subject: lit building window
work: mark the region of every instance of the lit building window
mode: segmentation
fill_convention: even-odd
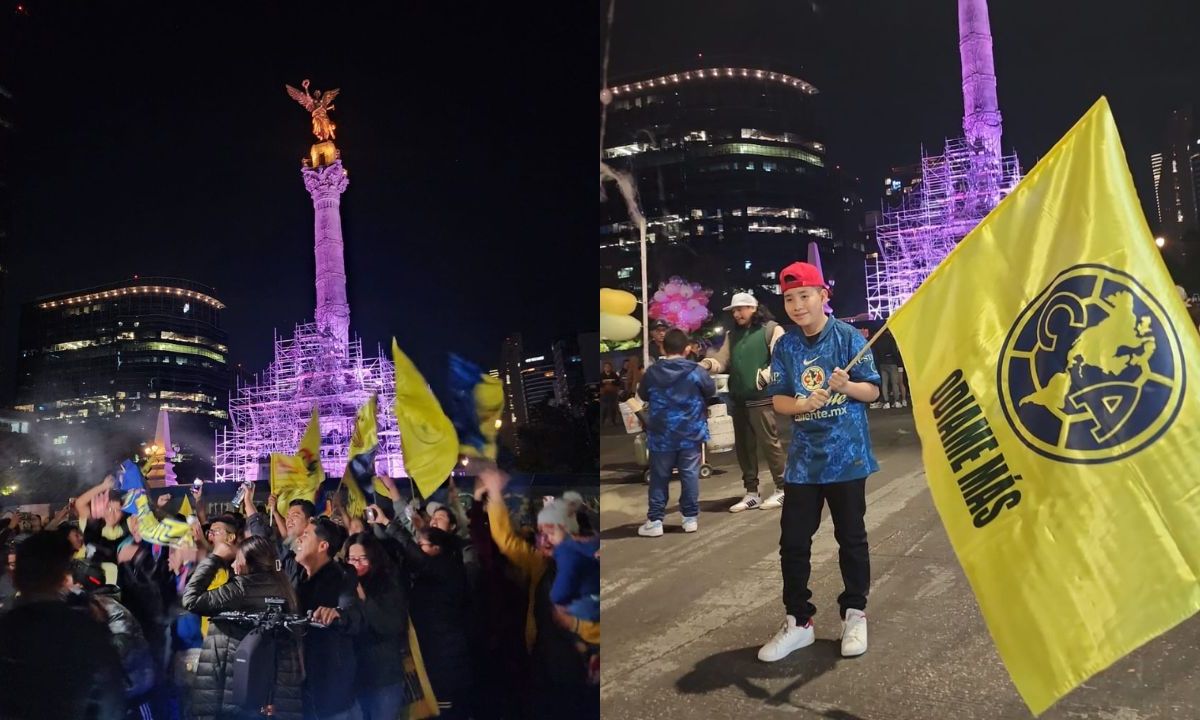
[[[617,273],[617,277],[620,279],[627,279],[631,277],[633,273],[634,269],[633,267],[626,267],[621,269]]]

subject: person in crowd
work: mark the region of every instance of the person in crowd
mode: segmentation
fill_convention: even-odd
[[[353,720],[356,716],[355,686],[358,667],[354,644],[363,624],[362,603],[357,594],[358,580],[354,572],[335,560],[336,554],[345,546],[346,531],[327,517],[320,516],[310,520],[295,543],[296,562],[304,569],[304,576],[296,589],[301,609],[312,614],[314,620],[327,627],[310,630],[304,637],[305,676],[304,691],[306,717],[322,720]]]
[[[415,699],[405,671],[405,660],[408,655],[408,577],[389,558],[383,546],[373,533],[364,532],[351,536],[347,543],[347,561],[354,570],[358,581],[357,594],[363,605],[364,625],[356,644],[358,655],[358,677],[357,692],[364,720],[395,720],[403,708]]]
[[[561,606],[566,613],[579,620],[598,623],[600,619],[600,566],[598,556],[600,548],[599,536],[582,537],[566,502],[559,500],[546,504],[538,514],[538,524],[552,547],[556,570],[555,578],[549,596],[556,606]]]
[[[246,522],[248,534],[275,540],[277,553],[280,557],[283,571],[296,588],[303,578],[303,569],[297,561],[294,549],[300,537],[316,514],[316,508],[312,501],[300,498],[290,500],[285,516],[280,516],[276,509],[277,500],[273,494],[267,499],[267,513],[259,513],[253,502],[253,490],[247,489]]]
[[[120,720],[124,714],[123,681],[120,660],[106,627],[91,617],[72,608],[65,601],[64,594],[72,583],[70,543],[60,532],[42,532],[28,538],[17,547],[13,579],[21,598],[17,606],[0,618],[0,716],[8,720],[45,720],[51,718],[68,718],[84,720]]]
[[[0,573],[0,615],[12,609],[16,599],[16,591],[12,576],[16,565],[16,548],[11,544],[0,549],[0,556],[6,561]]]
[[[707,401],[716,395],[714,380],[695,363],[682,357],[689,341],[682,330],[674,329],[666,334],[663,346],[666,354],[648,370],[638,391],[639,397],[649,403],[649,415],[646,429],[650,460],[650,478],[647,520],[637,531],[643,537],[660,537],[663,533],[663,520],[668,497],[669,482],[674,470],[678,469],[681,482],[680,510],[684,532],[695,532],[698,528],[699,502],[699,476],[702,446],[709,438],[707,423]]]
[[[622,372],[622,388],[621,399],[623,400],[635,396],[642,380],[644,374],[644,370],[642,366],[642,358],[637,355],[626,358]]]
[[[73,585],[69,603],[89,613],[98,622],[108,627],[113,645],[117,649],[124,681],[124,694],[127,706],[135,716],[144,718],[150,715],[149,696],[157,680],[154,655],[144,634],[142,625],[134,615],[121,601],[121,588],[106,583],[104,571],[96,564],[88,561],[74,560],[72,564]]]
[[[79,560],[86,558],[86,546],[83,533],[76,522],[62,522],[55,529],[60,532],[67,538],[73,549],[73,559]]]
[[[483,720],[498,718],[526,718],[530,715],[532,670],[525,639],[529,593],[527,574],[507,559],[494,542],[489,524],[483,484],[476,481],[473,493],[474,501],[468,509],[470,542],[480,562],[480,581],[477,592],[480,621],[483,630],[475,665],[476,671],[477,717]]]
[[[409,610],[429,679],[438,702],[439,716],[451,720],[471,717],[470,700],[473,687],[470,648],[465,622],[469,605],[469,585],[461,551],[462,543],[457,535],[437,527],[429,526],[417,528],[415,538],[398,519],[387,525],[386,534],[399,544],[404,564],[412,578]],[[377,519],[381,513],[376,506]]]
[[[622,426],[619,414],[619,398],[621,391],[621,377],[615,372],[612,362],[604,361],[600,378],[600,398],[602,409],[601,424],[607,423],[613,426]]]
[[[665,339],[667,332],[671,329],[671,325],[664,320],[658,319],[651,324],[649,336],[650,340],[649,356],[651,364],[655,362],[666,354],[666,350],[664,346]]]
[[[878,470],[868,430],[866,407],[879,397],[880,377],[869,349],[851,367],[851,362],[868,343],[853,327],[823,313],[830,292],[818,267],[798,261],[779,272],[786,312],[799,328],[786,334],[777,344],[772,362],[772,381],[767,390],[778,412],[795,418],[785,477],[785,498],[781,521],[780,551],[785,619],[780,629],[757,653],[760,660],[771,663],[815,642],[812,618],[816,611],[809,586],[812,538],[820,524],[823,505],[829,504],[837,541],[844,591],[838,598],[842,620],[841,655],[858,656],[867,651],[866,605],[870,579],[869,553],[865,523],[865,487],[867,476]],[[824,408],[834,402],[837,411]]]
[[[785,458],[779,435],[771,398],[764,391],[770,379],[770,367],[772,352],[785,331],[751,293],[736,293],[725,310],[731,312],[735,327],[728,332],[720,351],[700,361],[700,365],[711,374],[729,373],[730,413],[732,417],[736,452],[745,491],[744,498],[730,507],[730,512],[737,513],[749,509],[774,509],[782,506]],[[759,454],[766,457],[773,482],[773,491],[764,502],[759,493]]]
[[[261,612],[267,609],[266,598],[284,598],[287,612],[296,613],[300,609],[297,597],[287,578],[277,569],[278,557],[271,542],[253,536],[239,546],[222,541],[215,545],[211,553],[199,563],[189,580],[183,596],[182,607],[191,612],[210,617],[226,611]],[[195,675],[191,701],[193,717],[197,720],[241,720],[260,716],[257,711],[234,705],[232,685],[237,650],[252,628],[242,624],[218,619],[213,621],[204,641]],[[301,658],[300,643],[287,634],[276,635],[275,679],[271,699],[274,717],[286,720],[300,720],[303,716],[301,692],[306,667]],[[229,581],[214,589],[208,589],[219,569],[235,573]]]
[[[508,509],[503,499],[503,490],[508,478],[495,469],[489,468],[480,472],[478,481],[487,497],[487,516],[493,541],[504,556],[520,573],[527,586],[525,641],[531,660],[531,718],[598,718],[598,704],[588,701],[594,694],[595,673],[589,673],[588,657],[577,650],[577,638],[594,645],[599,645],[599,624],[573,618],[557,610],[549,595],[557,573],[546,528],[539,528],[534,544],[525,541],[513,531]]]
[[[115,563],[118,547],[128,534],[124,519],[121,500],[115,493],[115,481],[113,475],[109,474],[97,485],[76,498],[75,505],[80,524],[83,529],[84,541],[93,548],[90,557],[97,562],[106,563]],[[109,498],[102,517],[92,517],[92,499],[106,492]]]
[[[900,367],[901,363],[898,346],[890,330],[885,330],[882,336],[877,339],[872,348],[877,363],[881,381],[881,397],[883,409],[906,407],[908,403],[907,390],[902,377]]]

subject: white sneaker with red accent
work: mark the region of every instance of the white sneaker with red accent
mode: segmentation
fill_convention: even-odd
[[[774,662],[782,659],[795,650],[812,645],[815,640],[815,633],[811,617],[804,626],[798,626],[794,616],[787,615],[785,622],[773,638],[760,649],[757,656],[760,661],[767,662]]]
[[[865,613],[861,610],[851,608],[846,610],[845,617],[843,621],[841,640],[841,653],[843,657],[855,657],[864,654],[868,649],[867,632],[867,619]]]

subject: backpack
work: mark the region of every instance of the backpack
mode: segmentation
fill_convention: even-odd
[[[276,676],[276,641],[273,630],[256,626],[241,641],[233,658],[233,669],[230,687],[233,704],[242,709],[257,712],[271,702]]]

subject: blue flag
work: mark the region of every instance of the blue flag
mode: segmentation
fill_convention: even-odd
[[[474,391],[484,372],[479,366],[458,355],[451,353],[449,357],[448,370],[448,390],[449,400],[445,409],[455,428],[461,446],[471,446],[481,451],[486,441],[480,429],[480,420],[477,414]]]
[[[145,483],[141,471],[136,464],[129,460],[125,460],[115,474],[115,489],[123,493],[137,489],[145,490]],[[137,513],[130,495],[122,511],[131,514]]]
[[[449,367],[449,391],[448,414],[459,438],[459,454],[468,457],[485,458],[495,461],[497,453],[496,439],[499,431],[504,404],[503,386],[498,379],[484,373],[480,367],[451,353]]]

